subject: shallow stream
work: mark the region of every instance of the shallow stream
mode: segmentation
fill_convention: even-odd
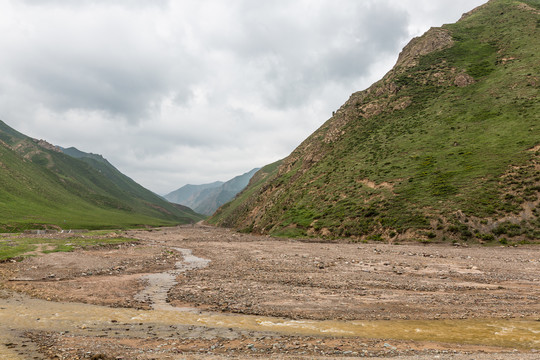
[[[175,265],[175,269],[163,273],[147,274],[141,278],[147,282],[146,288],[141,292],[135,296],[136,300],[149,302],[153,310],[178,310],[173,307],[167,302],[168,292],[176,283],[176,277],[181,273],[190,270],[207,267],[210,261],[210,260],[205,259],[194,256],[190,249],[172,248],[181,253],[183,257],[183,261],[178,261]]]

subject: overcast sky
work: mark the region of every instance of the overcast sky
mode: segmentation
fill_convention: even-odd
[[[0,119],[24,134],[65,147],[74,146],[83,151],[101,154],[120,170],[142,185],[160,194],[168,193],[188,183],[198,184],[228,179],[285,157],[346,101],[351,93],[366,88],[390,70],[403,46],[413,37],[423,34],[429,27],[457,21],[463,13],[485,2],[481,0],[75,0],[0,0]]]

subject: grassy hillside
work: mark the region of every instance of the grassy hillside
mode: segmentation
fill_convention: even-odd
[[[331,119],[307,139],[261,184],[251,183],[250,195],[229,204],[212,219],[214,223],[276,235],[297,236],[347,237],[354,239],[389,240],[415,239],[426,242],[438,240],[531,241],[540,239],[540,95],[540,1],[493,0],[463,17],[458,23],[432,29],[405,47],[396,65],[383,79],[364,91],[353,94]]]
[[[76,228],[128,227],[144,225],[168,225],[191,222],[200,220],[201,216],[188,209],[180,209],[165,201],[127,178],[106,162],[93,165],[62,153],[59,149],[41,140],[35,140],[18,133],[0,120],[0,231],[16,231],[29,228],[51,227]]]
[[[148,204],[153,204],[154,209],[158,206],[169,212],[174,213],[174,211],[180,209],[193,215],[193,212],[187,207],[179,207],[170,203],[154,193],[143,187],[121,172],[100,155],[83,152],[75,148],[71,147],[72,148],[62,149],[62,152],[70,156],[81,160],[103,175],[115,185],[131,199],[137,199],[142,200]],[[197,220],[202,217],[197,216]]]

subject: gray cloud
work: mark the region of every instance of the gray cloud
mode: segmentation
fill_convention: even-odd
[[[22,36],[16,33],[13,37],[7,36],[13,55],[10,67],[10,75],[32,89],[48,107],[60,112],[72,109],[103,110],[130,120],[136,120],[149,116],[148,112],[153,104],[160,102],[163,97],[174,92],[178,99],[185,102],[190,95],[189,87],[195,79],[198,68],[198,59],[180,49],[169,49],[170,44],[159,33],[159,21],[164,11],[147,14],[144,9],[109,8],[113,3],[101,6],[102,2],[91,2],[96,8],[80,10],[80,6],[59,7],[63,2],[56,0],[54,10],[42,4],[37,8],[22,8],[25,24],[18,29],[24,32]]]
[[[294,107],[310,101],[312,93],[317,93],[320,87],[330,82],[349,84],[368,73],[370,64],[382,56],[395,52],[406,37],[408,15],[404,10],[398,9],[385,2],[363,3],[347,2],[343,8],[329,2],[301,2],[286,13],[287,6],[267,6],[256,11],[251,4],[241,11],[246,14],[235,26],[230,36],[223,38],[218,36],[219,41],[213,44],[218,48],[225,47],[225,51],[234,51],[236,55],[248,60],[264,72],[265,76],[260,88],[265,94],[265,101],[268,106],[282,108]]]
[[[227,179],[285,156],[329,117],[353,92],[367,87],[391,68],[404,44],[430,27],[456,21],[462,13],[485,1],[481,0],[345,0],[338,2],[305,0],[260,2],[241,0],[227,2],[215,0],[156,1],[136,0],[30,0],[18,1],[0,0],[0,47],[4,50],[0,62],[0,118],[26,134],[64,146],[76,146],[82,150],[102,154],[129,176],[156,192],[166,193],[185,184]]]
[[[164,8],[168,6],[169,0],[79,0],[75,1],[69,0],[20,0],[21,2],[31,6],[44,7],[48,7],[52,6],[66,8],[77,8],[93,6],[100,6],[109,7],[120,6],[134,8],[132,7],[140,8],[157,7]]]

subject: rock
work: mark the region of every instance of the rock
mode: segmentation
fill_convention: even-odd
[[[454,83],[456,86],[461,87],[465,87],[474,83],[475,83],[475,80],[469,75],[465,73],[461,73],[455,78]]]
[[[402,52],[400,54],[396,66],[407,67],[411,67],[416,65],[420,57],[429,53],[447,48],[453,45],[454,42],[451,35],[448,30],[440,28],[432,28],[422,36],[412,39],[409,44],[405,46]]]

